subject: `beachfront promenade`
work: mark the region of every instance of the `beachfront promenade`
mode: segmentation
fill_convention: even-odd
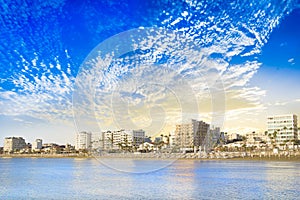
[[[79,153],[63,154],[0,154],[0,157],[35,158],[101,158],[122,158],[143,159],[201,159],[260,159],[273,159],[278,160],[282,159],[287,160],[300,160],[300,151],[295,152],[281,151],[283,152],[274,153],[270,151],[266,152],[265,150],[261,152],[215,152],[207,153],[203,152],[191,153],[109,153],[103,152],[100,154],[83,153],[77,154]]]

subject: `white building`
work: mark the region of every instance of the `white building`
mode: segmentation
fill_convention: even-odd
[[[102,133],[103,135],[103,145],[104,149],[109,150],[117,150],[121,149],[138,148],[140,144],[143,144],[145,140],[145,131],[143,130],[125,130],[121,129],[123,130],[113,131],[107,131]]]
[[[77,133],[76,137],[76,141],[75,146],[76,150],[83,149],[90,149],[91,147],[91,141],[92,133],[83,131],[84,132],[81,132]]]
[[[298,138],[297,121],[297,116],[293,114],[289,114],[285,115],[279,115],[269,116],[267,119],[267,123],[268,133],[269,137],[271,137],[275,138],[276,144],[283,144],[288,142],[292,142],[299,139]]]
[[[4,149],[3,147],[4,152],[11,152],[18,151],[25,148],[26,146],[25,140],[21,137],[6,137],[4,143]]]
[[[256,132],[255,131],[251,133],[247,133],[246,136],[246,146],[249,147],[254,146],[258,146],[258,147],[263,143],[261,142],[265,142],[267,141],[267,137],[264,133]]]
[[[123,130],[113,131],[109,131],[103,132],[104,144],[104,149],[109,150],[115,150],[122,149],[122,147],[132,147],[133,135],[132,131],[125,130],[121,129]]]
[[[42,139],[36,139],[32,144],[32,150],[38,151],[42,149]]]
[[[144,143],[139,145],[138,151],[139,150],[140,151],[147,150],[145,151],[150,151],[154,150],[154,145],[148,142],[146,142]]]

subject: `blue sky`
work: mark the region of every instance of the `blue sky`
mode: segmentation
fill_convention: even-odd
[[[262,49],[262,53],[257,57],[262,64],[257,74],[252,79],[251,83],[260,87],[267,91],[266,95],[263,99],[265,104],[269,104],[268,108],[268,112],[270,115],[275,114],[294,113],[300,116],[299,105],[299,101],[300,93],[298,87],[300,80],[299,78],[300,74],[300,42],[299,38],[300,32],[300,27],[298,26],[300,17],[300,10],[299,8],[292,11],[271,34],[269,40]]]
[[[74,143],[74,135],[79,128],[95,132],[106,129],[135,127],[149,130],[149,135],[172,131],[173,124],[180,123],[179,116],[193,117],[210,122],[214,121],[212,116],[217,113],[223,130],[231,132],[265,131],[265,118],[271,114],[295,113],[300,116],[299,106],[300,102],[299,84],[300,66],[300,4],[296,1],[265,1],[258,3],[254,1],[235,2],[229,3],[221,1],[208,2],[183,0],[171,2],[162,0],[144,1],[70,1],[59,1],[12,2],[1,2],[0,69],[0,146],[5,136],[23,136],[30,142],[37,138],[42,138],[47,142]],[[124,57],[105,60],[110,63],[110,71],[93,61],[105,59],[97,54],[97,50],[104,50],[103,44],[112,43],[104,49],[111,55],[117,52],[115,44],[110,41],[117,41],[121,44],[131,41],[126,37],[120,39],[115,35],[132,29],[133,45],[150,50],[129,57],[130,63]],[[76,90],[76,84],[83,80],[91,80],[95,87],[91,93]],[[143,27],[153,27],[152,32],[143,38],[137,30]],[[81,96],[74,107],[73,91]],[[166,35],[158,29],[163,28],[170,30],[170,35]],[[216,78],[222,81],[222,87],[214,82]],[[95,65],[89,66],[86,62],[90,59]],[[92,76],[89,72],[98,72],[98,77]],[[150,85],[151,81],[162,85]],[[91,124],[96,121],[98,128]],[[140,63],[139,56],[145,58]],[[90,114],[89,109],[93,109],[92,117]],[[218,74],[211,74],[212,69]],[[87,84],[83,89],[90,89]],[[119,93],[115,96],[116,87]],[[121,113],[124,118],[120,119]],[[171,40],[174,35],[176,39]]]

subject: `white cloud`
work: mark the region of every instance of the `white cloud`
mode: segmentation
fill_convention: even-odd
[[[261,47],[265,44],[273,28],[277,26],[283,13],[289,11],[289,5],[284,4],[274,7],[265,7],[269,2],[258,2],[253,9],[245,10],[239,14],[236,8],[229,6],[226,12],[218,12],[210,10],[206,4],[187,1],[187,5],[180,12],[177,8],[161,14],[162,25],[176,31],[159,30],[154,28],[147,35],[139,35],[131,49],[151,50],[147,53],[122,58],[112,59],[114,51],[110,49],[104,49],[108,56],[93,58],[79,73],[78,81],[75,90],[72,84],[76,81],[71,74],[71,63],[64,67],[59,61],[59,57],[53,58],[54,64],[43,63],[37,56],[32,60],[27,60],[20,55],[22,59],[21,73],[15,75],[13,82],[17,91],[0,91],[0,114],[17,116],[25,113],[34,117],[49,120],[70,120],[72,116],[72,92],[80,90],[79,95],[74,98],[77,104],[73,105],[78,115],[79,121],[84,120],[89,124],[94,123],[93,118],[111,125],[114,120],[113,112],[125,114],[124,120],[131,119],[135,122],[140,119],[145,124],[151,124],[152,116],[158,116],[160,112],[164,112],[163,118],[170,121],[179,119],[178,112],[186,112],[188,116],[200,116],[209,120],[212,110],[211,105],[216,91],[225,95],[219,102],[227,104],[227,119],[237,119],[245,114],[250,112],[257,113],[265,107],[261,104],[261,99],[266,93],[258,87],[248,87],[249,80],[255,75],[260,65],[257,61],[251,61],[230,65],[230,61],[233,56],[241,56],[246,57],[260,52]],[[194,102],[200,99],[205,101],[204,105],[211,107],[211,112],[207,111],[199,114],[196,107],[203,102]],[[113,93],[118,91],[121,95],[119,99],[112,99]],[[30,62],[39,73],[33,73],[29,66]],[[66,57],[71,60],[68,50],[65,50]],[[119,43],[126,42],[126,36]],[[177,17],[179,12],[184,17]],[[51,73],[58,70],[60,73]],[[290,64],[295,61],[290,59]],[[164,61],[163,56],[168,57]],[[218,55],[217,59],[213,55]]]
[[[72,121],[72,104],[71,102],[74,78],[68,75],[63,71],[61,70],[55,73],[51,73],[50,64],[48,66],[38,60],[37,56],[31,61],[23,61],[26,63],[34,63],[34,67],[39,71],[35,74],[32,73],[31,69],[27,70],[27,64],[19,67],[26,69],[22,73],[14,75],[12,82],[14,85],[15,89],[10,91],[4,90],[0,90],[0,114],[6,116],[16,116],[14,119],[28,123],[34,119],[40,119],[46,122],[50,122],[63,120]],[[30,118],[21,118],[17,116],[27,115],[32,117]]]
[[[290,58],[289,60],[288,58],[288,62],[292,64],[290,65],[294,65],[295,63],[295,59],[294,58]]]

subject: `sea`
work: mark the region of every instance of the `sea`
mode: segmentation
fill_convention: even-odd
[[[232,160],[169,160],[117,159],[109,160],[92,158],[88,159],[82,158],[0,158],[0,199],[112,199],[300,199],[300,162]]]

